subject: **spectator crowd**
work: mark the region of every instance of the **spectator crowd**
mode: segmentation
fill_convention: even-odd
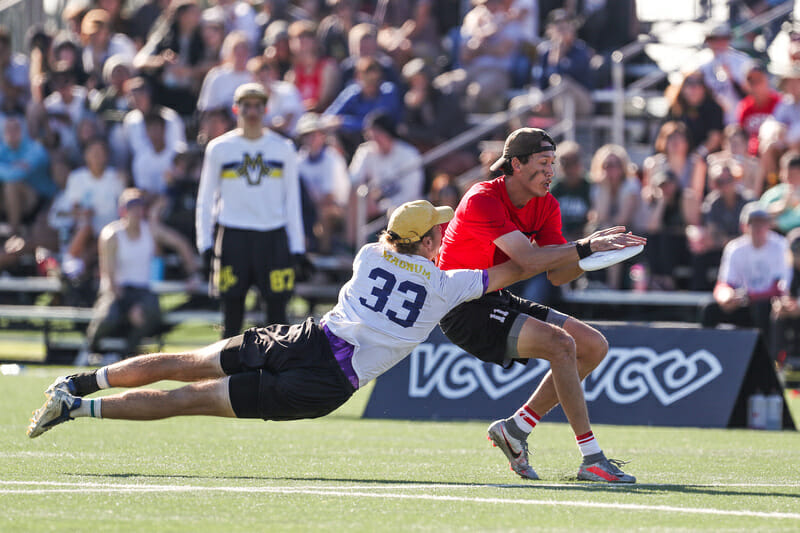
[[[323,254],[353,253],[358,223],[354,201],[356,188],[367,187],[367,219],[377,219],[399,204],[424,197],[453,207],[471,183],[458,177],[483,164],[482,180],[492,177],[487,164],[498,157],[494,145],[468,146],[423,167],[423,154],[467,129],[467,116],[505,110],[513,93],[544,91],[554,83],[565,83],[565,94],[522,119],[534,125],[558,118],[568,97],[580,118],[593,114],[592,90],[607,84],[602,59],[638,36],[635,2],[565,2],[538,0],[410,0],[402,3],[379,0],[211,0],[150,0],[132,7],[123,0],[70,0],[63,11],[60,31],[31,27],[23,49],[13,50],[8,29],[0,29],[0,187],[4,245],[0,253],[0,268],[15,274],[34,268],[51,271],[54,256],[61,274],[75,284],[100,279],[98,240],[106,226],[131,215],[119,197],[131,186],[150,228],[171,228],[169,244],[180,251],[185,276],[196,275],[185,243],[194,243],[197,193],[205,145],[235,127],[234,93],[243,83],[260,82],[269,96],[263,125],[293,140],[298,149],[307,250]],[[798,280],[790,274],[798,265],[800,211],[800,27],[787,23],[769,56],[734,48],[729,24],[718,25],[707,32],[700,67],[675,74],[666,90],[667,111],[652,144],[652,153],[637,165],[624,146],[608,144],[596,149],[571,142],[560,143],[552,192],[560,202],[566,237],[576,239],[600,228],[619,224],[648,237],[647,251],[635,270],[647,272],[646,288],[710,290],[725,284],[733,291],[708,314],[709,322],[724,321],[736,302],[767,301],[762,314],[784,321],[797,317]],[[776,244],[785,264],[768,280],[752,278],[770,271],[755,258],[737,279],[725,279],[737,257],[728,246],[760,231],[765,219],[768,233],[748,243],[756,257],[762,241]],[[584,283],[618,289],[632,288],[629,263],[590,275]]]

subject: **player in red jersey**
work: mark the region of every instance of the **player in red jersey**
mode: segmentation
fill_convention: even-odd
[[[489,428],[489,437],[507,456],[514,471],[523,478],[539,479],[528,462],[527,437],[543,415],[560,403],[574,431],[584,459],[578,471],[578,480],[634,483],[635,478],[619,470],[620,463],[606,458],[592,432],[581,382],[605,357],[609,345],[601,333],[585,323],[542,305],[518,297],[503,289],[458,306],[441,319],[441,328],[452,342],[484,361],[507,366],[517,359],[541,358],[550,362],[551,368],[529,400],[511,417],[494,422]],[[512,132],[506,140],[502,157],[491,166],[492,170],[502,169],[504,176],[474,185],[461,200],[444,236],[439,261],[441,269],[484,268],[510,260],[535,272],[546,271],[551,284],[559,285],[569,282],[584,273],[577,262],[594,252],[619,249],[646,243],[645,238],[626,232],[623,226],[600,231],[576,242],[568,243],[562,234],[559,203],[549,192],[554,172],[555,143],[544,130],[533,128],[523,128]]]

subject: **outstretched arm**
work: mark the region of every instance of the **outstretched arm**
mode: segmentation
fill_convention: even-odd
[[[533,244],[520,231],[515,231],[500,237],[493,242],[518,265],[528,277],[547,271],[549,280],[555,285],[560,285],[568,282],[577,277],[584,272],[578,265],[579,257],[576,243],[539,247]],[[613,250],[647,243],[645,238],[625,232],[625,226],[617,226],[596,232],[577,243],[584,244],[588,242],[591,252]]]

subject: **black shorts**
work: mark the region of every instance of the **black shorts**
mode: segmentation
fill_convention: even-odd
[[[244,296],[254,284],[265,298],[282,296],[288,299],[291,295],[295,284],[295,272],[292,265],[292,260],[288,245],[288,239],[284,228],[268,231],[260,231],[229,228],[219,226],[217,232],[215,247],[215,259],[213,263],[212,286],[214,296]]]
[[[223,371],[230,376],[229,392],[232,407],[238,418],[262,418],[266,420],[291,420],[320,417],[328,414],[346,402],[355,391],[333,354],[328,338],[322,328],[310,318],[303,323],[294,325],[272,325],[265,328],[249,328],[244,334],[231,338],[221,353],[221,363]]]
[[[516,358],[515,347],[509,354],[507,345],[510,333],[515,324],[519,315],[525,315],[543,321],[561,325],[566,320],[566,316],[546,306],[520,298],[504,289],[499,291],[488,293],[478,299],[463,303],[448,312],[440,322],[440,327],[449,340],[467,352],[486,362],[494,363],[508,367],[514,360],[526,362],[526,359]]]

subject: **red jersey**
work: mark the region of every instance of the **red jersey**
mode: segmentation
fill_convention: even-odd
[[[521,208],[514,207],[508,195],[504,176],[499,178],[474,185],[460,201],[453,218],[448,224],[444,234],[438,262],[438,267],[444,270],[465,268],[472,269],[485,269],[505,262],[510,258],[493,243],[496,239],[514,231],[520,231],[539,246],[563,244],[567,242],[562,233],[562,222],[559,204],[551,194],[541,197],[534,197]]]
[[[294,69],[295,77],[294,82],[299,91],[304,102],[309,101],[316,105],[321,95],[322,85],[322,71],[330,61],[328,58],[319,58],[310,70],[305,70],[301,65],[296,65]]]
[[[774,109],[780,100],[780,94],[773,92],[764,104],[760,106],[756,104],[752,96],[748,95],[740,101],[737,110],[739,123],[744,131],[748,134],[749,138],[748,145],[748,150],[751,155],[758,155],[759,151],[759,140],[758,136],[760,127],[773,113]]]

